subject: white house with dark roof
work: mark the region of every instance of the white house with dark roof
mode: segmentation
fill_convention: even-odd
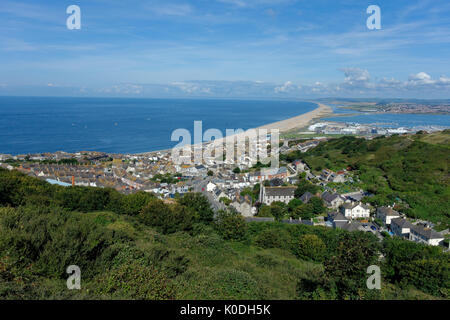
[[[343,204],[340,208],[340,212],[347,218],[353,219],[360,218],[369,218],[370,216],[370,209],[367,205],[360,203],[348,203],[348,202]]]
[[[391,219],[390,229],[395,235],[406,238],[409,238],[409,234],[412,227],[414,226],[405,218],[394,218],[396,219]]]
[[[293,199],[294,199],[294,194],[297,187],[269,187],[263,186],[261,189],[260,194],[260,198],[261,202],[267,205],[269,205],[273,202],[279,202],[277,201],[283,202],[287,204]]]
[[[333,194],[327,191],[326,191],[322,193],[321,197],[325,203],[325,205],[329,208],[337,209],[338,208],[345,202],[345,199],[343,197],[336,193]]]
[[[378,207],[376,211],[376,217],[381,220],[387,225],[390,225],[392,219],[395,219],[400,217],[400,213],[395,210],[391,207]]]
[[[339,227],[340,227],[345,224],[349,223],[349,220],[342,214],[338,212],[335,212],[328,214],[328,221],[332,222],[334,228]]]
[[[409,240],[434,246],[438,246],[445,239],[444,235],[430,228],[425,228],[419,225],[414,225],[410,230],[409,236]]]

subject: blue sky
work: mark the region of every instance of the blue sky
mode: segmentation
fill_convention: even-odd
[[[450,4],[449,0],[391,1],[338,0],[334,1],[278,0],[149,0],[145,1],[127,0],[57,0],[1,0],[0,5],[0,95],[50,95],[164,97],[168,96],[235,97],[350,97],[389,97],[450,98]],[[66,8],[74,4],[81,8],[81,30],[68,30],[66,26]],[[366,7],[377,4],[381,9],[381,30],[368,30]]]

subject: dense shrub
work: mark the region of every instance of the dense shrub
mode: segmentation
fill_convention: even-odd
[[[211,284],[211,288],[213,295],[216,299],[243,299],[247,300],[254,299],[260,299],[261,295],[261,291],[259,286],[255,280],[251,275],[246,272],[232,269],[228,270],[220,271],[214,276]]]
[[[158,231],[167,234],[179,231],[192,229],[194,217],[192,210],[179,204],[174,204],[170,205],[166,204],[161,200],[155,198],[150,200],[148,204],[144,207],[139,215],[140,220],[146,225],[156,227]]]
[[[260,247],[265,248],[273,248],[290,249],[292,240],[288,232],[282,229],[266,229],[257,235],[255,239],[255,244]]]
[[[355,232],[349,233],[341,233],[336,254],[330,259],[324,261],[324,268],[327,279],[331,285],[336,288],[337,298],[342,299],[360,299],[367,289],[366,283],[367,277],[367,267],[378,264],[378,259],[379,245],[376,237],[372,234],[360,232]]]
[[[222,237],[227,240],[242,240],[246,237],[247,225],[243,217],[239,213],[228,211],[222,211],[217,214],[215,224],[215,228]]]
[[[448,297],[450,288],[450,256],[442,252],[440,248],[409,242],[395,237],[393,238],[385,238],[383,242],[383,250],[386,260],[383,269],[385,277],[391,281],[403,285],[413,285],[428,293],[439,296]]]
[[[199,222],[208,223],[212,221],[214,216],[214,213],[207,198],[200,193],[189,193],[178,199],[179,203],[189,209],[194,213],[194,217],[195,221]]]
[[[300,237],[294,242],[293,249],[294,253],[300,258],[306,260],[311,260],[321,262],[324,260],[326,253],[326,247],[324,243],[317,235],[313,234],[307,234]]]
[[[96,280],[94,289],[97,294],[109,297],[113,299],[127,299],[150,300],[168,300],[175,299],[176,295],[174,287],[169,278],[162,272],[151,266],[144,266],[133,261],[132,263],[124,264],[117,268],[111,270],[103,275],[99,276]]]

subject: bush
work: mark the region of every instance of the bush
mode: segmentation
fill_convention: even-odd
[[[222,237],[227,240],[242,240],[246,237],[247,229],[247,225],[243,217],[239,213],[227,211],[221,211],[216,218],[215,224],[215,228]]]
[[[213,295],[216,299],[229,299],[242,300],[257,299],[261,298],[260,288],[255,280],[248,273],[241,271],[232,269],[230,270],[219,271],[214,277],[211,284],[211,288]]]
[[[293,251],[298,257],[302,259],[315,261],[320,262],[324,260],[326,253],[327,249],[324,243],[317,235],[311,234],[307,234],[300,237],[295,243],[293,247]]]
[[[178,204],[172,205],[167,205],[161,200],[155,198],[150,200],[147,206],[143,208],[139,216],[140,220],[146,225],[156,227],[161,232],[167,234],[185,230],[189,230],[192,228],[194,216],[192,210]]]
[[[101,295],[105,295],[113,299],[128,299],[151,300],[170,300],[175,299],[175,290],[172,283],[164,273],[157,270],[152,266],[143,266],[139,263],[133,262],[121,266],[110,271],[96,279],[95,292]]]
[[[123,213],[134,216],[139,214],[144,207],[148,204],[150,200],[156,198],[151,194],[144,192],[141,191],[139,192],[122,197],[121,206],[121,211],[123,211],[119,213]]]
[[[180,204],[191,210],[194,214],[194,218],[196,222],[210,223],[213,219],[214,213],[207,198],[203,194],[199,193],[189,193],[178,199],[179,204]]]
[[[255,239],[255,244],[260,247],[265,248],[274,248],[289,249],[291,245],[291,239],[289,233],[282,229],[278,229],[272,228],[264,230],[257,235]]]

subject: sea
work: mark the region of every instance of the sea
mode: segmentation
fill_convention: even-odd
[[[337,105],[326,104],[333,108],[333,113],[338,116],[327,117],[320,120],[327,121],[331,121],[362,124],[371,124],[379,127],[398,128],[400,127],[412,129],[412,128],[421,129],[433,128],[434,129],[443,129],[450,128],[450,115],[420,114],[395,114],[383,113],[363,112],[342,108]]]
[[[171,148],[179,142],[170,140],[175,129],[187,129],[194,140],[194,121],[202,121],[203,133],[208,129],[218,129],[225,135],[226,129],[247,129],[290,118],[313,110],[318,106],[312,102],[290,101],[222,100],[164,99],[88,98],[31,97],[0,97],[0,154],[9,154],[13,155],[62,151],[68,152],[89,151],[98,151],[112,153],[140,153]]]

